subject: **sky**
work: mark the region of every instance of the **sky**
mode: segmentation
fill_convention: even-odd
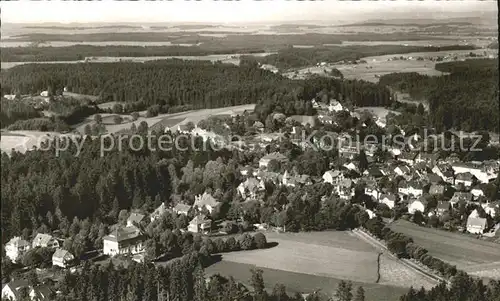
[[[209,0],[191,1],[187,0],[155,1],[115,1],[111,0],[91,1],[39,1],[21,0],[17,1],[0,1],[2,23],[32,23],[55,22],[65,23],[118,22],[142,22],[146,23],[165,22],[207,22],[226,23],[249,22],[267,22],[301,20],[345,20],[350,18],[360,20],[364,17],[375,18],[390,15],[396,17],[399,12],[408,14],[413,13],[416,17],[425,18],[430,17],[429,13],[437,13],[445,16],[447,12],[487,11],[497,11],[497,4],[496,0],[490,1],[465,0],[461,1],[438,1],[434,0],[416,1],[406,1],[402,0],[394,1],[347,1],[325,0],[321,1],[273,0],[257,1],[253,0],[225,1]]]

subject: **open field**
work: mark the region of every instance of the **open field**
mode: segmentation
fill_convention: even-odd
[[[477,239],[471,236],[434,229],[422,227],[405,221],[398,221],[390,225],[393,230],[407,235],[413,238],[415,242],[428,250],[430,254],[444,261],[457,266],[457,268],[479,274],[496,269],[496,273],[494,271],[487,277],[500,279],[500,273],[498,273],[499,265],[497,264],[500,260],[500,244]]]
[[[353,79],[364,80],[372,82],[378,82],[378,77],[387,74],[399,72],[415,72],[432,76],[437,76],[444,73],[434,69],[437,62],[428,60],[416,60],[416,57],[422,57],[426,58],[433,57],[444,57],[461,59],[465,59],[467,55],[471,52],[476,54],[498,56],[498,50],[494,49],[479,49],[477,50],[461,50],[430,52],[417,52],[411,53],[386,55],[367,57],[361,58],[367,63],[357,64],[328,64],[325,66],[314,66],[303,68],[297,71],[296,77],[294,77],[295,71],[284,74],[291,78],[303,78],[307,73],[316,74],[324,74],[334,68],[338,69],[346,79]],[[395,57],[402,57],[406,60],[389,60]],[[411,56],[413,59],[409,59]]]
[[[258,57],[273,54],[273,52],[262,52],[264,53],[238,54],[215,54],[211,55],[189,56],[160,56],[138,57],[94,57],[88,62],[109,63],[122,61],[139,62],[144,62],[148,61],[172,59],[193,60],[205,60],[214,62],[219,61],[236,65],[239,65],[241,55],[242,56],[249,55]],[[76,60],[72,61],[48,61],[26,62],[9,62],[1,61],[1,69],[6,69],[25,64],[37,64],[41,63],[46,64],[58,64],[65,63],[63,64],[74,63],[81,63],[86,62],[83,60]]]
[[[263,270],[263,275],[266,287],[270,292],[275,284],[282,284],[286,286],[288,292],[293,293],[297,292],[302,293],[310,293],[320,288],[323,293],[331,295],[335,293],[337,287],[341,279],[329,277],[317,276],[309,274],[296,273],[273,269],[258,267]],[[224,276],[232,276],[237,281],[241,282],[246,285],[250,285],[251,274],[250,269],[257,267],[253,265],[226,261],[223,260],[207,268],[206,275],[220,274]],[[367,300],[374,301],[398,301],[400,295],[406,293],[408,289],[404,288],[372,283],[368,283],[352,282],[355,290],[360,284],[364,287]]]
[[[145,121],[150,129],[155,127],[156,124],[169,127],[173,127],[182,124],[184,124],[190,121],[196,124],[200,121],[212,115],[224,115],[234,113],[242,114],[245,110],[252,111],[256,105],[252,104],[244,105],[220,108],[196,110],[184,112],[168,114],[161,114],[155,117],[144,117],[145,112],[141,112],[141,116],[137,120],[132,122],[132,117],[129,115],[121,115],[125,121],[120,124],[115,124],[113,119],[116,114],[100,114],[103,118],[103,122],[105,126],[107,133],[116,133],[121,131],[130,129],[133,123],[134,123],[137,128],[141,122]],[[91,125],[95,123],[94,119],[94,115],[85,118],[87,119],[73,128],[81,134],[84,134],[84,129],[87,124]]]
[[[250,276],[250,269],[258,267],[264,271],[264,278],[270,290],[276,283],[283,283],[290,292],[304,292],[309,293],[320,288],[324,293],[333,294],[340,280],[351,280],[355,287],[361,285],[365,288],[367,300],[396,301],[410,286],[431,288],[434,284],[429,282],[416,272],[385,255],[381,255],[380,278],[377,284],[378,272],[377,264],[378,251],[372,246],[356,237],[351,232],[323,231],[325,232],[285,233],[266,232],[266,236],[269,242],[275,242],[279,244],[271,249],[224,253],[221,261],[207,268],[207,274],[219,273],[226,276],[232,276],[238,281],[249,284]]]
[[[26,152],[27,150],[31,150],[35,147],[39,147],[42,142],[53,139],[54,137],[63,135],[68,136],[73,136],[73,134],[63,134],[55,132],[26,131],[2,131],[0,134],[0,150],[9,154],[11,153],[12,149],[22,153]]]
[[[332,281],[337,282],[341,279],[373,285],[380,284],[395,287],[422,287],[431,288],[436,283],[431,283],[411,269],[384,255],[381,256],[380,279],[378,279],[378,252],[374,247],[358,238],[350,232],[327,231],[323,232],[293,233],[281,233],[267,232],[266,236],[269,242],[277,242],[277,246],[270,249],[224,253],[222,263],[218,263],[210,269],[218,269],[217,265],[230,263],[243,264],[271,270],[275,273],[283,273],[292,275],[299,278],[303,275],[318,278],[323,283]],[[229,269],[226,274],[232,275]]]

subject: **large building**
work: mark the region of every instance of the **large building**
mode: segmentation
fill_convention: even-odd
[[[140,253],[144,251],[144,245],[145,237],[141,231],[136,227],[133,226],[129,227],[120,227],[115,230],[108,235],[103,238],[103,253],[110,256],[113,256],[121,254],[135,254]]]

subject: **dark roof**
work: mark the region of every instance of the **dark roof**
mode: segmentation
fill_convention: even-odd
[[[437,209],[444,210],[449,210],[450,206],[450,202],[446,201],[439,201],[437,207]]]
[[[129,226],[131,227],[120,227],[115,230],[108,235],[102,239],[109,240],[120,242],[135,239],[143,235],[142,234],[141,232],[137,227],[133,226]]]

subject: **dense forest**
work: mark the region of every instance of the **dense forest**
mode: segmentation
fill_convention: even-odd
[[[36,110],[29,104],[15,100],[9,100],[2,97],[1,101],[0,120],[0,127],[3,128],[13,123],[18,120],[22,120],[34,118],[41,117],[41,113]]]
[[[439,47],[408,46],[392,45],[376,45],[372,46],[356,45],[351,46],[336,46],[308,48],[289,48],[278,51],[278,53],[259,58],[259,61],[264,64],[271,64],[283,70],[285,69],[305,67],[315,65],[322,62],[328,62],[332,63],[345,60],[352,61],[359,60],[364,57],[404,53],[421,52],[434,52],[450,50],[471,50],[476,48],[474,46],[466,45],[455,45]]]
[[[118,57],[139,57],[162,56],[201,56],[215,54],[225,54],[248,53],[264,52],[263,49],[248,47],[212,49],[207,47],[191,46],[138,46],[130,46],[116,45],[104,46],[82,45],[74,45],[65,47],[6,47],[2,48],[1,57],[1,61],[6,62],[26,62],[49,61],[71,61],[82,60],[88,57],[97,57],[101,56]]]
[[[459,129],[467,131],[482,130],[500,131],[499,125],[500,121],[499,112],[498,59],[476,59],[457,62],[440,63],[435,66],[437,70],[451,73],[440,76],[428,76],[415,73],[395,73],[382,76],[379,83],[410,94],[415,99],[427,100],[429,104],[430,124],[439,130],[452,129]]]
[[[241,66],[203,61],[166,60],[143,63],[94,63],[42,65],[32,64],[14,67],[1,74],[2,84],[2,93],[37,94],[44,90],[56,95],[61,93],[65,87],[72,92],[90,95],[99,95],[99,102],[115,101],[124,102],[123,111],[127,113],[149,109],[156,114],[174,112],[179,110],[212,108],[256,103],[260,118],[263,123],[271,112],[279,112],[288,115],[314,115],[311,100],[323,91],[323,95],[344,100],[356,106],[389,106],[392,101],[389,90],[384,86],[363,81],[314,77],[310,79],[294,81],[260,68],[250,62],[244,62]],[[72,114],[73,108],[84,104],[70,100],[56,101],[50,103],[47,109],[62,114]],[[84,112],[96,113],[94,109],[81,106],[76,115],[81,117]],[[6,126],[16,119],[11,117]],[[66,119],[76,119],[71,116]]]

